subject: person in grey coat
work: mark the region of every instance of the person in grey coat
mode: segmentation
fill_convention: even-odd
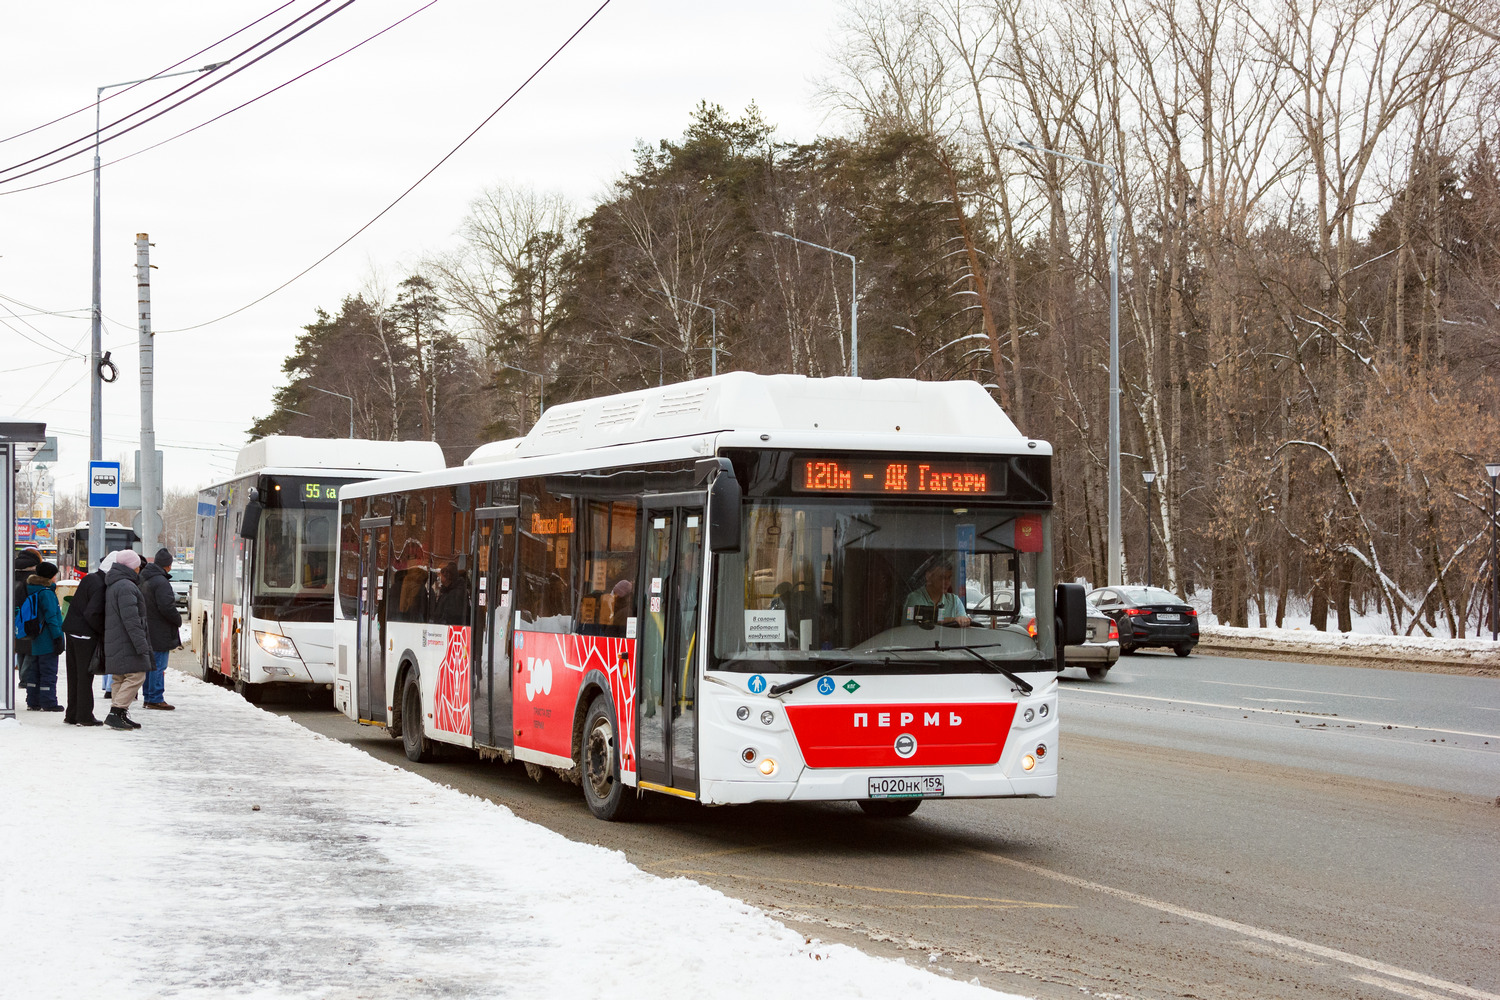
[[[107,726],[119,730],[140,729],[140,725],[129,718],[128,710],[153,665],[152,646],[148,632],[146,602],[139,585],[138,571],[143,561],[138,553],[128,549],[120,551],[106,578],[104,656],[106,667],[114,679],[110,712],[104,721]]]

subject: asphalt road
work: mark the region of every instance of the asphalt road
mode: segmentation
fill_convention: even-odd
[[[643,823],[603,825],[587,814],[579,790],[550,776],[533,783],[522,768],[457,758],[429,765],[408,765],[396,741],[326,710],[270,706],[304,725],[469,793],[486,797],[573,839],[618,849],[647,871],[693,878],[770,911],[811,936],[844,942],[1031,997],[1339,997],[1500,1000],[1500,680],[1230,658],[1139,654],[1123,659],[1103,682],[1065,678],[1060,796],[1053,800],[928,801],[910,820],[872,821],[848,804],[708,808],[662,799]],[[665,914],[642,914],[643,938],[692,935]]]

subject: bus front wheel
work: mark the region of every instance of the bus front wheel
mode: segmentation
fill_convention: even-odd
[[[867,817],[875,819],[892,819],[910,817],[920,805],[922,800],[918,798],[895,799],[859,800],[859,805]]]
[[[403,687],[402,702],[401,736],[406,756],[410,761],[420,763],[430,762],[434,757],[434,750],[431,742],[425,735],[422,712],[422,705],[419,685],[415,674],[409,674]]]
[[[592,700],[586,713],[579,763],[586,802],[593,816],[606,821],[628,820],[637,811],[638,799],[636,790],[625,785],[621,779],[620,756],[617,735],[618,730],[609,697],[601,692]]]

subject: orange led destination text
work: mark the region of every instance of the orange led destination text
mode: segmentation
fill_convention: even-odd
[[[831,460],[808,460],[803,462],[803,477],[800,488],[809,491],[845,491],[901,493],[982,494],[988,492],[988,474],[984,471],[935,469],[929,464],[916,464],[914,476],[910,463],[892,462],[881,467],[863,463],[864,469],[849,468]]]

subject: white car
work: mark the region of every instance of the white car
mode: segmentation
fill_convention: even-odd
[[[173,564],[169,572],[170,578],[170,584],[174,593],[177,606],[181,609],[187,608],[193,575],[193,564]]]
[[[1117,624],[1090,603],[1088,607],[1088,626],[1085,643],[1064,647],[1064,668],[1080,668],[1086,671],[1090,679],[1101,680],[1120,657],[1121,649]],[[967,589],[968,607],[979,621],[987,623],[997,618],[1027,623],[1028,629],[1034,636],[1035,609],[1034,592],[1030,589],[1022,589],[1019,595],[1019,611],[1012,610],[1017,603],[1013,594],[1003,592],[990,596],[983,595],[981,589],[971,584]]]

